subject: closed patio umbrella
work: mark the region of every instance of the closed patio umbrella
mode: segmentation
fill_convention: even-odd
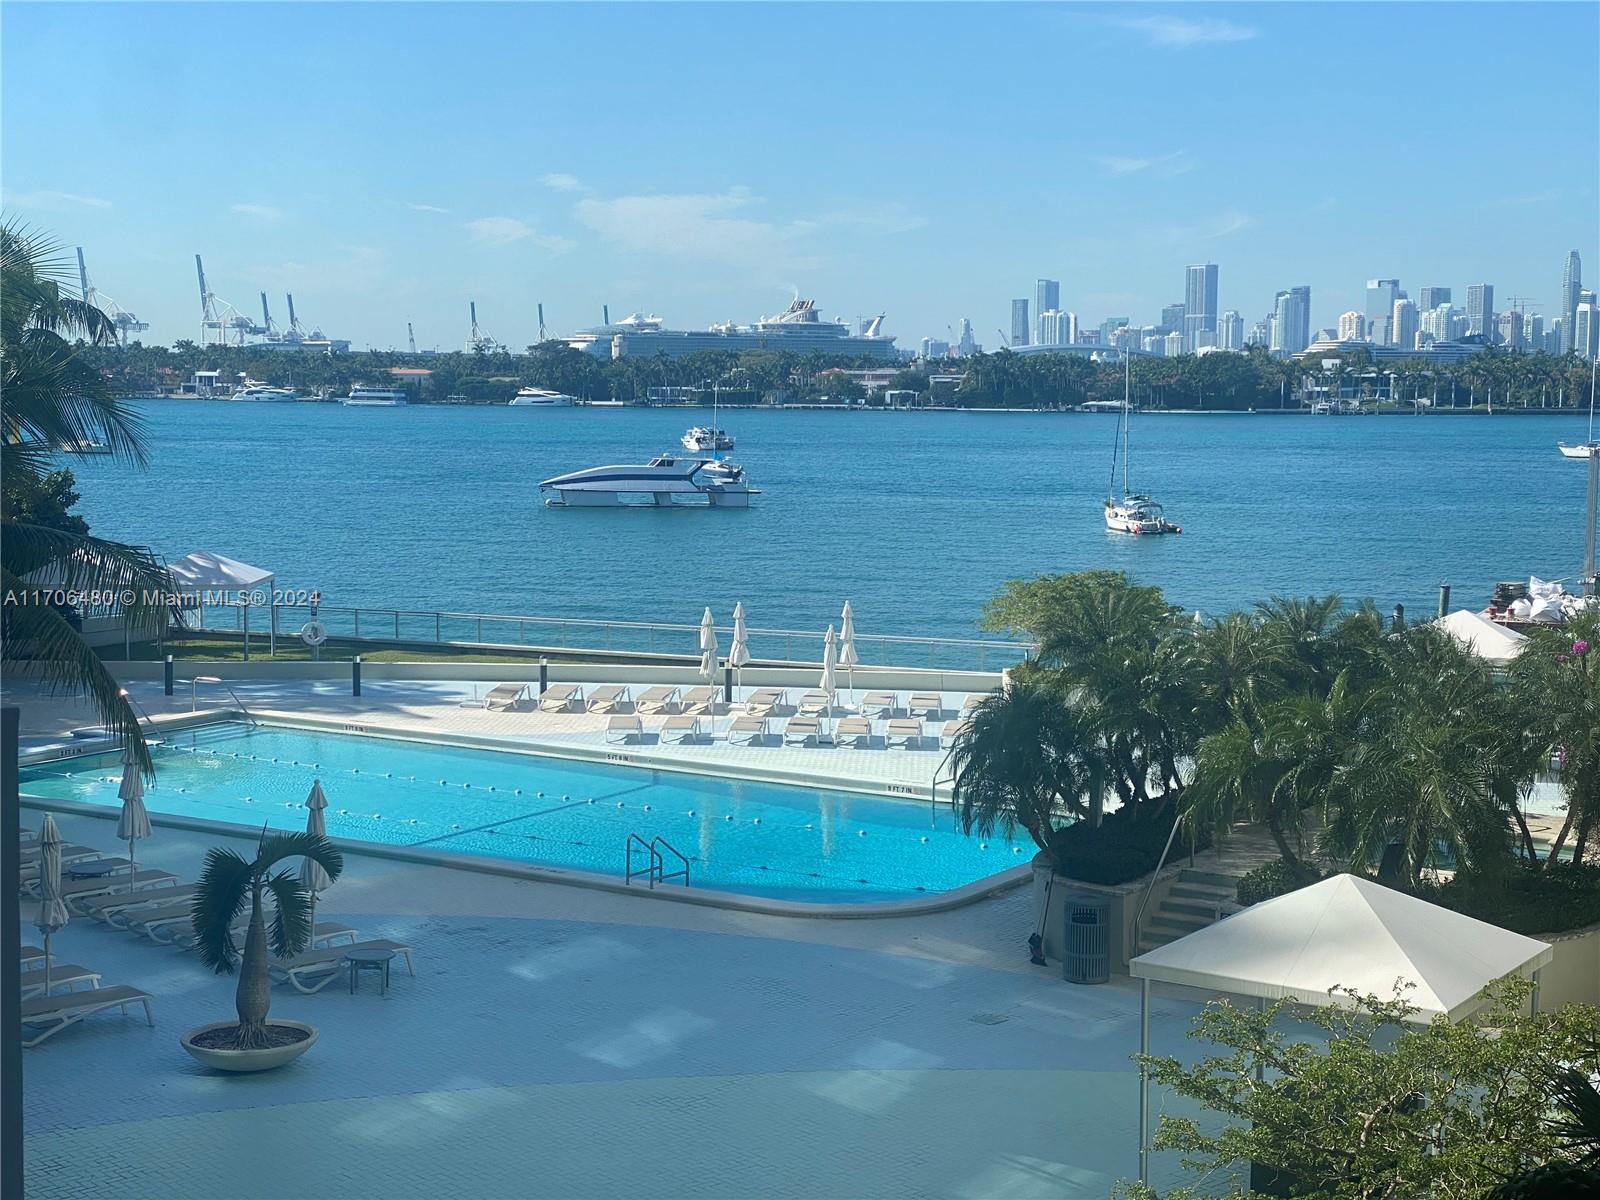
[[[311,926],[315,931],[315,907],[320,892],[328,888],[332,881],[324,868],[311,858],[303,858],[299,874],[300,883],[312,894]],[[324,810],[329,806],[318,778],[314,782],[305,804],[308,814],[306,828],[306,833],[321,837],[326,837]]]
[[[843,607],[838,649],[838,664],[846,669],[850,693],[853,700],[853,668],[859,661],[854,646],[855,633],[851,603],[846,599]]]
[[[826,693],[825,716],[830,719],[836,685],[837,641],[834,627],[830,624],[827,629],[824,643],[822,671],[819,688]]]
[[[41,852],[39,885],[40,899],[35,925],[43,934],[45,956],[44,995],[50,995],[51,938],[53,933],[68,924],[69,914],[61,894],[61,850],[62,840],[52,816],[45,814],[40,833]]]
[[[131,749],[124,755],[122,777],[118,792],[122,805],[117,832],[119,839],[127,842],[129,847],[129,895],[133,892],[136,869],[134,843],[152,836],[152,829],[144,803],[142,773]]]
[[[702,655],[699,671],[700,676],[709,683],[715,683],[718,643],[711,611],[708,606],[704,611],[700,626],[699,643]]]
[[[727,661],[735,670],[737,678],[742,685],[742,667],[751,660],[742,601],[737,603],[734,612],[733,634]]]

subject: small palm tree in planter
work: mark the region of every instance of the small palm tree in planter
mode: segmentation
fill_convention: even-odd
[[[302,832],[268,835],[264,827],[253,862],[229,849],[213,848],[208,854],[192,910],[192,923],[202,961],[218,974],[230,974],[239,966],[236,1002],[238,1021],[217,1023],[192,1030],[182,1038],[185,1048],[201,1062],[224,1070],[251,1071],[274,1067],[298,1057],[316,1038],[314,1028],[292,1020],[269,1023],[270,985],[268,950],[280,958],[302,953],[312,938],[312,897],[291,870],[272,871],[285,859],[308,858],[320,865],[332,881],[342,872],[342,855],[325,837]],[[247,909],[249,920],[242,953],[235,943],[234,929]],[[266,916],[266,902],[270,898],[274,910],[270,922]]]

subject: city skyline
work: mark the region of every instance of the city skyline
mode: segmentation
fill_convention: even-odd
[[[540,302],[552,335],[642,308],[683,329],[777,314],[798,293],[844,321],[883,312],[902,349],[951,334],[965,317],[987,342],[1020,298],[1035,342],[1043,315],[1033,282],[1059,280],[1058,308],[1090,330],[1115,313],[1152,325],[1163,307],[1186,299],[1186,267],[1221,265],[1212,321],[1236,311],[1248,329],[1273,310],[1277,292],[1309,285],[1312,333],[1365,305],[1366,280],[1397,277],[1406,290],[1490,283],[1499,297],[1529,296],[1548,327],[1563,311],[1562,265],[1570,249],[1597,261],[1593,224],[1600,143],[1524,116],[1571,105],[1571,80],[1588,78],[1600,15],[1578,5],[1459,6],[1446,28],[1418,7],[1275,6],[806,9],[406,6],[403,20],[373,21],[374,7],[318,6],[318,45],[307,52],[302,9],[212,6],[200,23],[182,6],[8,6],[4,13],[5,212],[85,250],[91,282],[151,325],[148,342],[199,337],[193,254],[203,253],[212,289],[251,315],[266,290],[279,323],[287,291],[306,320],[359,347],[405,347],[409,320],[422,348],[462,345],[473,299],[486,332],[517,349],[536,339]],[[1417,121],[1362,149],[1360,181],[1341,168],[1322,128],[1354,80],[1431,73],[1462,77],[1490,69],[1520,96],[1516,110],[1469,90],[1458,115],[1498,146],[1494,163]],[[259,60],[304,63],[292,86],[244,81],[224,104],[212,79],[144,70],[151,53],[200,62],[237,34]],[[1074,51],[1063,97],[1078,117],[1061,133],[1009,127],[1018,78],[1056,69],[1065,46]],[[426,44],[426,63],[378,105],[349,59],[406,63]],[[1173,122],[1182,96],[1203,85],[1227,122]],[[930,66],[884,88],[882,46]],[[928,11],[968,24],[960,47],[908,17]],[[1294,112],[1263,111],[1253,97],[1293,82]],[[526,73],[526,46],[554,42],[574,49]],[[78,67],[72,89],[44,73],[67,44]],[[772,89],[780,63],[807,63],[801,86]],[[1397,222],[1386,196],[1433,196]],[[1301,52],[1312,31],[1325,71],[1306,73]],[[718,64],[704,79],[679,69],[680,54]]]

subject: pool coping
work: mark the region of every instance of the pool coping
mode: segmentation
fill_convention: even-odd
[[[703,888],[641,888],[601,873],[343,838],[328,839],[344,853],[636,896],[765,915],[817,919],[864,919],[914,916],[953,910],[1021,886],[1032,878],[1031,865],[1016,866],[950,890],[912,899],[871,903],[789,901]],[[149,816],[153,825],[232,837],[254,837],[256,826],[152,811]],[[19,797],[22,806],[115,821],[121,811],[115,807],[23,794]],[[50,753],[64,747],[41,747],[18,759],[23,767],[116,750],[116,746],[99,739],[65,746],[75,754]],[[295,727],[298,722],[256,719],[229,709],[227,713],[187,714],[161,722],[160,729],[176,729],[254,719],[260,724]],[[319,718],[303,718],[304,727],[343,733],[382,736],[355,723]],[[399,739],[434,744],[455,744],[467,748],[506,750],[506,744],[465,734],[469,741],[451,742],[416,735]],[[618,762],[592,754],[544,755],[638,767],[656,767],[654,762]],[[794,785],[796,777],[766,779],[760,774],[741,774],[735,777]],[[540,757],[541,749],[524,745],[511,751]],[[719,774],[693,770],[679,764],[678,771],[685,774]],[[889,792],[878,796],[906,801],[907,795]]]

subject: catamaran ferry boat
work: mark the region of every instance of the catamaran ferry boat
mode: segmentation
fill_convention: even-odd
[[[682,437],[681,443],[687,450],[704,453],[730,451],[734,449],[734,438],[724,430],[714,427],[697,426],[689,429]]]
[[[535,407],[571,407],[577,402],[575,397],[552,390],[532,387],[524,387],[508,402],[508,406]]]
[[[613,465],[601,466],[557,476],[539,483],[540,493],[549,493],[545,503],[551,507],[663,506],[704,503],[714,507],[748,507],[751,496],[760,492],[750,485],[741,466],[700,457],[663,454],[642,465]]]
[[[354,386],[351,391],[340,403],[347,406],[386,407],[404,406],[408,404],[407,394],[403,389]]]
[[[291,388],[280,388],[271,386],[259,381],[246,378],[230,397],[235,401],[268,402],[291,402],[297,399],[297,393]]]

